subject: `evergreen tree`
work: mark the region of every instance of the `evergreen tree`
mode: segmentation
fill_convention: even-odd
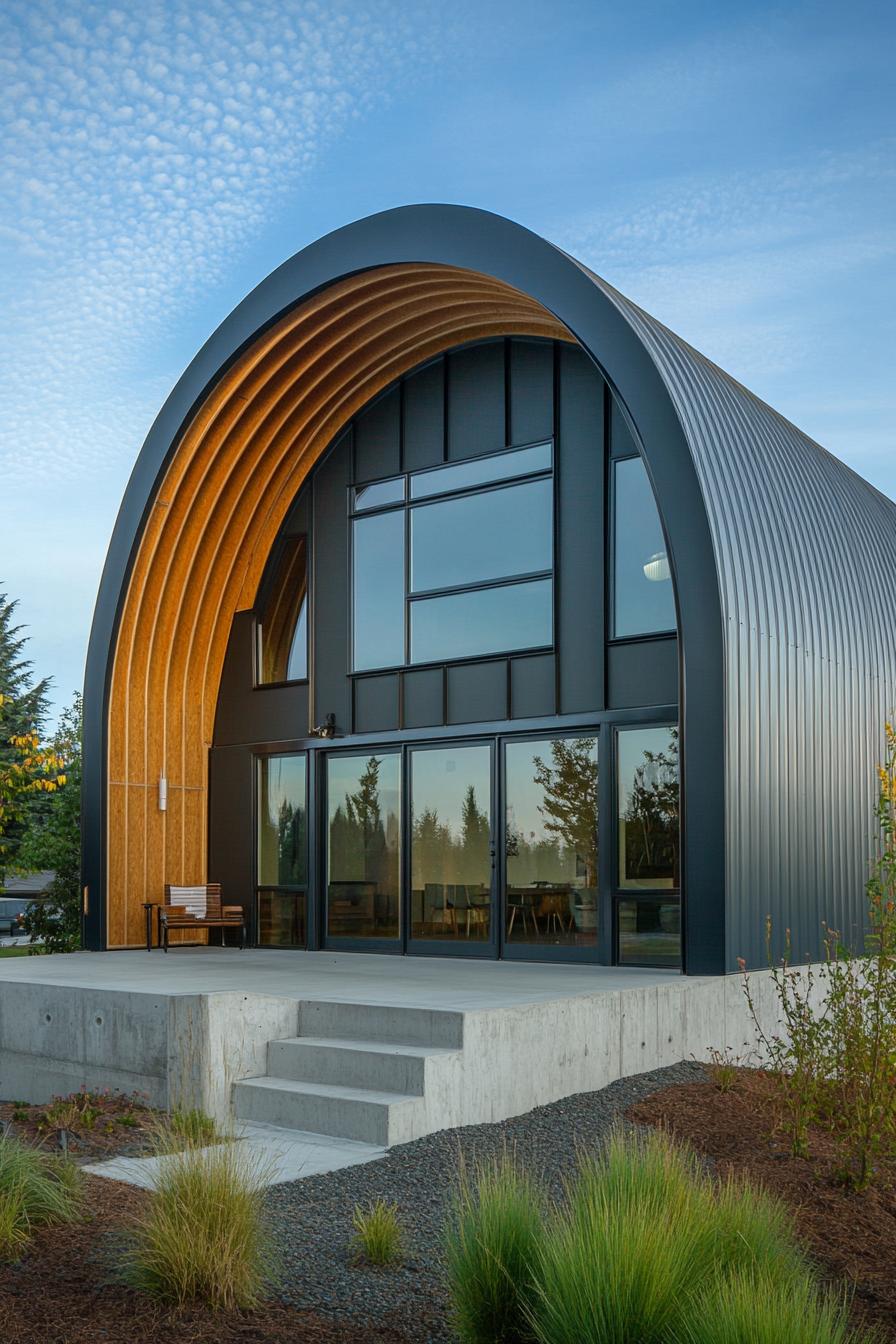
[[[490,864],[489,850],[490,846],[490,830],[488,814],[478,808],[474,787],[470,784],[466,791],[462,805],[461,855],[460,860],[461,880],[468,883],[487,882]]]
[[[0,891],[7,871],[18,866],[18,853],[23,836],[31,823],[38,824],[47,815],[49,792],[41,787],[23,787],[24,778],[32,773],[32,764],[36,763],[30,740],[39,738],[47,713],[48,678],[34,684],[31,661],[24,656],[26,641],[22,626],[15,624],[15,614],[18,603],[0,591],[0,777],[7,781],[8,797],[0,798]],[[13,788],[17,796],[16,805],[12,803]]]

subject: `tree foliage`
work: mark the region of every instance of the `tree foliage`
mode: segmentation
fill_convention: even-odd
[[[47,814],[38,821],[33,820],[21,843],[18,863],[30,870],[51,869],[55,873],[43,900],[29,905],[25,917],[25,927],[31,938],[45,952],[72,951],[80,945],[81,879],[81,830],[80,825],[82,766],[82,705],[80,693],[75,693],[72,704],[61,715],[57,730],[51,741],[51,751],[64,769],[60,785],[53,794]]]
[[[63,763],[51,748],[41,746],[40,736],[47,709],[48,680],[34,683],[31,663],[24,655],[26,640],[21,626],[14,623],[17,603],[0,592],[0,891],[6,871],[20,866],[19,851],[28,826],[47,814],[49,796],[60,786]]]
[[[551,764],[536,756],[534,780],[543,789],[543,801],[538,808],[545,818],[544,831],[580,857],[586,869],[586,886],[591,887],[597,883],[598,825],[598,768],[595,750],[596,741],[593,737],[554,739],[551,743]]]

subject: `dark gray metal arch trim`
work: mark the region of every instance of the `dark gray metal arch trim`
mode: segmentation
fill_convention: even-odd
[[[662,376],[641,335],[598,280],[558,248],[519,225],[491,213],[459,206],[421,205],[390,210],[353,223],[318,240],[280,266],[238,305],[196,356],[167,399],[138,456],[117,519],[101,581],[89,643],[85,680],[84,765],[84,880],[91,892],[84,932],[86,946],[105,946],[105,790],[107,705],[114,643],[128,582],[147,516],[168,464],[196,407],[248,344],[289,309],[338,280],[367,269],[410,262],[452,265],[490,275],[531,296],[564,323],[599,367],[635,425],[666,529],[679,606],[682,721],[684,941],[688,973],[717,973],[725,970],[724,652],[719,584],[709,522],[686,434]]]

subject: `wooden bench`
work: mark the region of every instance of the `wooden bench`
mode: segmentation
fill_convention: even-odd
[[[209,883],[189,886],[165,885],[164,905],[155,905],[157,912],[157,944],[167,953],[169,946],[169,935],[172,930],[222,928],[222,945],[225,928],[240,928],[240,947],[245,948],[245,913],[242,906],[222,905],[220,883]],[[147,903],[147,950],[151,950],[151,911],[154,903]]]

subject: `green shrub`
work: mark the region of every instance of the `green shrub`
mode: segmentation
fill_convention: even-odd
[[[739,1269],[714,1289],[701,1294],[674,1337],[674,1344],[862,1344],[871,1344],[872,1336],[850,1332],[845,1305],[842,1301],[821,1293],[808,1272],[794,1274],[788,1280],[772,1279]]]
[[[353,1215],[353,1224],[356,1233],[355,1248],[359,1256],[372,1264],[382,1266],[394,1263],[400,1257],[402,1249],[402,1233],[395,1206],[379,1198],[365,1207],[356,1206]]]
[[[788,1135],[793,1155],[808,1156],[809,1129],[819,1125],[833,1137],[841,1153],[840,1175],[851,1188],[862,1190],[878,1179],[883,1168],[896,1157],[896,989],[896,728],[886,723],[886,758],[878,770],[877,845],[867,889],[868,902],[867,935],[863,952],[846,946],[836,930],[824,926],[825,961],[818,966],[793,967],[789,931],[785,933],[784,956],[775,961],[772,956],[770,919],[766,923],[767,946],[778,1020],[772,1030],[765,1027],[742,959],[744,994],[752,1018],[759,1052],[775,1082],[780,1125]]]
[[[70,1161],[41,1153],[8,1136],[0,1139],[0,1254],[7,1258],[17,1255],[37,1227],[72,1221],[79,1214],[81,1202],[81,1173]]]
[[[263,1220],[263,1197],[267,1171],[239,1142],[204,1150],[194,1147],[163,1157],[150,1200],[136,1227],[134,1243],[129,1259],[129,1276],[135,1285],[159,1298],[180,1305],[196,1299],[214,1308],[248,1307],[256,1303],[270,1271],[270,1251]]]
[[[463,1344],[516,1344],[534,1339],[529,1316],[533,1300],[534,1269],[543,1232],[543,1196],[538,1184],[505,1155],[502,1159],[476,1169],[472,1182],[463,1169],[446,1231],[445,1245],[455,1327]]]

